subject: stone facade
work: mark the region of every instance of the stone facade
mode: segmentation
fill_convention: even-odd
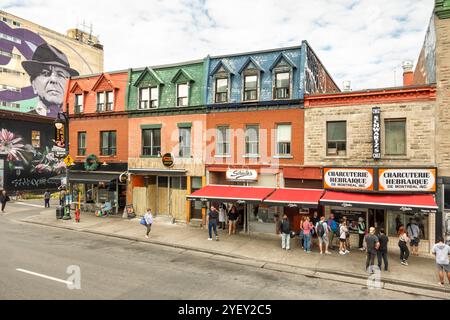
[[[355,166],[404,166],[407,162],[408,166],[435,166],[434,145],[435,127],[434,123],[435,109],[433,100],[423,102],[412,102],[384,104],[371,104],[331,107],[305,108],[305,165],[328,166],[332,165]],[[400,118],[406,119],[407,143],[407,152],[405,156],[386,156],[384,148],[384,119],[398,119]],[[327,156],[326,147],[327,138],[326,133],[327,121],[347,121],[347,152],[345,156]],[[372,157],[372,107],[381,107],[381,133],[382,159],[375,161]]]

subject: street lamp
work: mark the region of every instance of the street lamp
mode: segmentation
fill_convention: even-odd
[[[64,128],[63,132],[64,142],[65,155],[66,157],[69,153],[69,135],[68,137],[69,119],[68,115],[64,112],[59,111],[54,123],[56,129],[60,131],[63,127]],[[67,211],[64,207],[64,212],[63,220],[69,220],[71,219],[70,212],[70,202],[67,209]],[[66,189],[69,193],[70,195],[69,180],[69,166],[66,166]],[[68,195],[66,193],[64,201],[64,206],[65,208],[66,206],[66,200]],[[68,104],[67,106],[67,113],[68,113]],[[63,118],[65,119],[61,119],[61,115]]]

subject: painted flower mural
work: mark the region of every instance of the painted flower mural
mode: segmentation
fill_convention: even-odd
[[[0,136],[0,152],[7,154],[7,160],[11,162],[14,161],[23,161],[28,165],[28,161],[24,155],[27,151],[24,144],[20,142],[23,140],[21,137],[17,137],[11,132],[2,128]],[[28,147],[27,145],[27,149],[29,149]]]

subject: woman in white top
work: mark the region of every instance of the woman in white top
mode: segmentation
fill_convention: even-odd
[[[225,230],[226,226],[226,212],[227,212],[225,204],[222,203],[220,206],[219,211],[219,228]]]
[[[339,236],[340,242],[340,250],[339,254],[344,255],[344,254],[348,254],[349,252],[347,249],[346,244],[346,240],[347,236],[348,228],[344,220],[342,218],[340,221],[339,231],[340,229],[340,238]]]
[[[403,225],[399,228],[398,234],[399,238],[399,242],[398,244],[400,248],[400,256],[401,264],[405,265],[406,267],[408,264],[409,250],[407,244],[410,240],[407,234]]]
[[[145,237],[148,238],[149,238],[149,234],[151,230],[152,222],[153,224],[153,219],[152,212],[150,208],[148,208],[146,214],[145,212],[144,217],[146,225],[147,231]]]

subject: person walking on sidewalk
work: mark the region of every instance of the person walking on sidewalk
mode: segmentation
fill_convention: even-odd
[[[151,227],[153,223],[153,219],[152,212],[150,208],[148,208],[146,214],[145,212],[144,217],[146,225],[147,230],[146,233],[145,237],[148,238],[149,238],[149,234],[151,230]]]
[[[411,253],[411,254],[415,256],[419,256],[418,251],[418,247],[420,240],[420,229],[417,224],[416,221],[411,218],[409,221],[411,221],[410,222],[407,227],[407,232],[410,239]]]
[[[282,242],[282,249],[290,250],[290,231],[291,231],[290,227],[290,223],[286,214],[284,214],[283,217],[280,227]]]
[[[305,252],[310,253],[311,251],[310,245],[311,243],[311,231],[313,227],[308,216],[306,216],[303,221],[302,226],[303,237],[304,249]]]
[[[364,251],[364,249],[363,244],[366,233],[366,226],[363,217],[359,217],[358,221],[358,225],[357,230],[358,228],[359,242],[359,250]]]
[[[346,248],[346,236],[348,229],[343,219],[341,219],[339,228],[340,232],[339,241],[340,239],[340,249],[339,254],[344,255],[349,253],[349,252]]]
[[[219,207],[219,225],[220,229],[225,230],[226,230],[226,207],[224,203],[221,203]]]
[[[316,223],[315,228],[316,233],[319,240],[319,246],[320,254],[324,254],[322,253],[325,252],[325,254],[331,254],[328,250],[329,242],[328,233],[329,235],[328,225],[326,221],[324,216],[321,216],[319,221]]]
[[[436,264],[438,271],[439,281],[440,279],[439,285],[444,286],[444,273],[446,273],[449,284],[450,284],[450,263],[449,259],[450,251],[450,246],[444,243],[443,237],[438,237],[437,242],[433,247],[432,252],[436,257]]]
[[[410,241],[408,237],[404,227],[400,226],[398,234],[399,238],[398,246],[400,247],[400,256],[401,264],[408,266],[408,262],[407,262],[409,255],[409,250],[407,244]]]
[[[219,240],[217,232],[217,222],[219,215],[219,214],[215,206],[213,205],[212,204],[211,209],[208,213],[208,226],[209,236],[208,240],[212,240],[212,229],[214,230],[215,238],[216,242],[217,241]]]
[[[236,207],[233,205],[230,210],[228,214],[229,228],[229,235],[237,233],[236,232],[236,225],[238,218],[238,213]]]
[[[348,221],[346,216],[343,216],[344,223],[346,227],[346,251],[351,252],[349,251],[351,246],[350,245],[350,226],[349,221]]]
[[[50,208],[50,199],[51,195],[48,189],[47,189],[45,193],[44,194],[44,198],[45,208]]]
[[[382,227],[379,232],[378,238],[379,240],[380,245],[377,251],[377,254],[378,266],[381,271],[382,261],[383,259],[384,263],[384,271],[388,271],[388,245],[389,239],[385,233],[385,231]]]
[[[330,230],[329,235],[329,246],[331,250],[334,250],[333,239],[334,241],[335,236],[338,232],[338,225],[336,221],[335,220],[334,213],[333,215],[331,212],[330,217],[327,222],[329,230]]]
[[[2,190],[1,195],[0,193],[0,198],[1,208],[2,214],[4,212],[6,204],[6,202],[10,201],[10,199],[6,192],[6,190]]]
[[[380,245],[378,237],[375,234],[375,228],[371,226],[369,233],[365,238],[367,249],[366,267],[366,271],[370,273],[374,273],[374,264],[375,258],[377,254],[377,250],[379,249]]]

